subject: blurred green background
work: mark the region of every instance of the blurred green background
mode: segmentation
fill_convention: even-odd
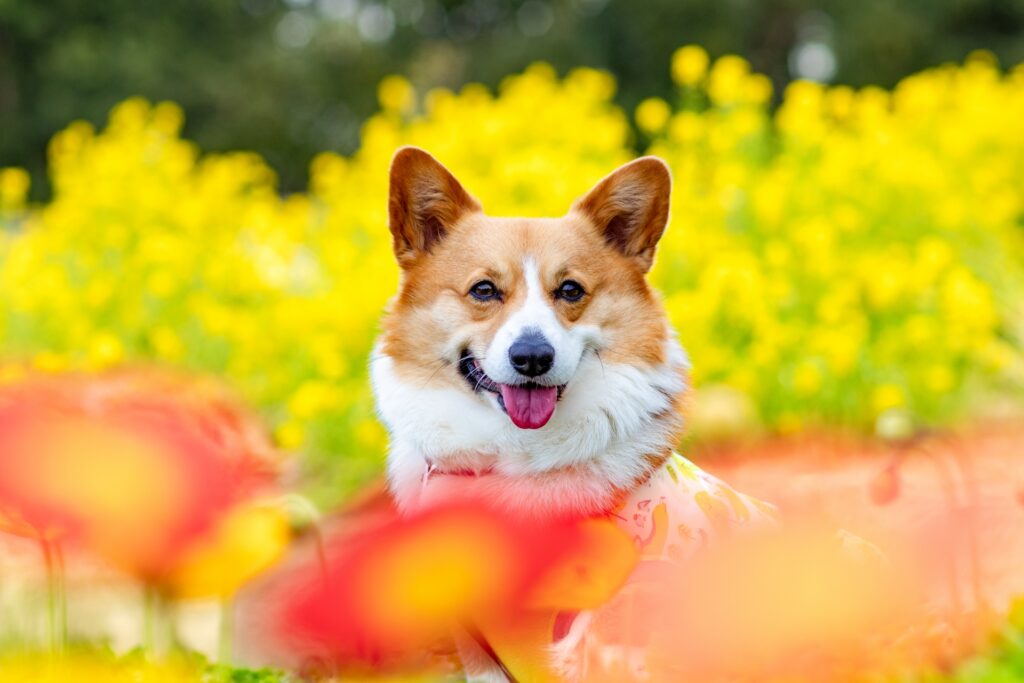
[[[208,151],[245,149],[260,153],[279,172],[282,190],[304,188],[309,161],[319,151],[351,152],[357,146],[360,123],[377,109],[376,85],[385,74],[405,74],[420,91],[436,86],[455,87],[471,80],[489,85],[537,60],[548,61],[562,72],[573,66],[593,66],[612,71],[620,85],[615,99],[629,111],[645,96],[670,96],[669,58],[678,46],[691,43],[705,46],[713,57],[730,52],[748,57],[755,71],[771,76],[778,92],[794,76],[855,85],[875,84],[888,87],[907,74],[947,61],[960,61],[972,49],[985,47],[1006,66],[1024,61],[1024,0],[861,0],[857,2],[796,0],[229,0],[139,2],[135,0],[0,0],[0,166],[22,166],[33,172],[35,199],[46,197],[49,186],[42,180],[47,139],[71,119],[83,118],[99,125],[114,104],[130,96],[176,101],[187,111],[186,136]]]

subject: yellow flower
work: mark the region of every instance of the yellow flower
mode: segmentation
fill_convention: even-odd
[[[306,420],[334,407],[336,395],[334,387],[327,383],[314,380],[308,380],[302,384],[298,388],[288,401],[288,409],[290,414],[299,420]]]
[[[706,74],[709,62],[708,54],[702,47],[695,45],[688,45],[678,49],[672,54],[671,66],[672,78],[678,85],[693,86],[700,82]]]
[[[305,440],[305,429],[301,423],[294,420],[289,420],[278,426],[275,431],[275,436],[280,447],[285,450],[294,450],[302,446]]]
[[[178,284],[178,279],[174,274],[167,270],[160,269],[153,272],[147,280],[147,288],[150,293],[156,297],[161,298],[165,298],[173,294]]]
[[[760,105],[765,105],[771,100],[773,89],[772,80],[762,74],[752,74],[745,80],[743,96],[744,100],[751,104]]]
[[[0,168],[0,210],[6,209],[10,210],[19,209],[24,206],[30,186],[30,176],[25,170],[18,168]]]
[[[377,88],[381,111],[364,123],[358,152],[315,156],[308,190],[282,197],[269,165],[252,153],[205,154],[180,136],[183,112],[177,105],[132,99],[117,106],[101,131],[78,120],[53,137],[48,154],[54,196],[44,204],[26,205],[27,175],[21,170],[0,170],[0,222],[15,219],[24,229],[0,230],[0,327],[5,353],[43,371],[99,369],[131,357],[220,375],[273,420],[280,443],[291,449],[348,454],[361,462],[352,471],[372,472],[382,459],[386,439],[373,418],[366,368],[381,312],[399,282],[387,226],[387,167],[395,148],[406,143],[425,147],[447,164],[492,214],[559,215],[600,177],[635,154],[628,115],[614,104],[615,78],[597,69],[576,69],[562,79],[550,65],[538,64],[504,79],[494,92],[480,85],[428,92],[419,110],[415,88],[402,77],[386,77]],[[973,389],[998,390],[994,374],[1024,367],[1017,302],[1024,299],[1024,243],[1018,219],[1024,209],[1024,138],[1016,134],[1024,117],[1024,70],[1002,73],[988,56],[911,75],[891,90],[793,82],[773,111],[770,80],[737,56],[723,56],[711,66],[704,48],[686,45],[672,55],[671,78],[687,90],[681,108],[660,99],[644,99],[634,112],[636,123],[675,175],[670,219],[652,276],[694,361],[694,381],[743,392],[752,422],[783,432],[839,422],[871,431],[882,405],[911,406],[933,422],[970,410]],[[865,390],[860,372],[897,379],[898,389]]]
[[[151,119],[151,124],[153,129],[168,136],[176,136],[180,131],[184,122],[184,113],[180,106],[172,102],[161,102],[152,108]]]
[[[46,372],[58,372],[67,368],[68,364],[68,359],[60,354],[52,351],[41,351],[32,358],[32,365],[37,369]]]
[[[813,363],[808,361],[804,361],[797,366],[794,372],[793,381],[793,385],[795,390],[799,395],[808,396],[815,394],[821,387],[822,378],[821,373],[817,366]]]
[[[363,448],[381,451],[387,442],[386,433],[378,421],[371,419],[366,419],[357,424],[355,431],[356,440]]]
[[[905,406],[905,394],[903,388],[898,385],[889,383],[875,387],[872,393],[872,404],[876,413],[880,414],[890,409]]]
[[[691,112],[680,112],[672,117],[669,127],[669,132],[670,138],[674,141],[682,143],[692,143],[700,139],[705,130],[704,122],[700,116]]]
[[[144,657],[127,657],[122,660],[115,660],[107,655],[74,653],[58,658],[50,654],[21,653],[6,656],[0,660],[0,683],[21,683],[27,681],[34,683],[65,683],[72,680],[78,683],[201,683],[205,678],[193,663],[177,662],[155,663]]]
[[[853,89],[845,86],[836,86],[828,91],[826,96],[828,107],[832,116],[839,120],[846,120],[851,114],[853,107],[855,96]]]
[[[181,358],[185,350],[184,346],[180,338],[174,330],[167,326],[160,326],[153,329],[149,334],[149,340],[152,347],[158,357],[165,360],[174,361]]]
[[[718,58],[712,68],[709,76],[708,93],[715,104],[729,104],[738,100],[742,96],[749,72],[749,64],[743,59],[734,55],[728,55]]]
[[[378,86],[378,100],[383,110],[399,113],[407,113],[415,106],[415,91],[409,81],[400,76],[392,75],[383,79]]]
[[[662,131],[665,127],[671,114],[671,110],[666,102],[659,98],[647,98],[640,103],[636,109],[635,116],[638,126],[647,133],[656,133]]]
[[[938,394],[944,393],[950,390],[954,387],[956,381],[956,377],[952,369],[945,365],[937,364],[931,366],[928,370],[925,376],[926,385],[929,390]]]
[[[0,366],[0,386],[11,384],[19,381],[25,378],[26,374],[26,370],[23,366],[15,364],[5,364]]]
[[[274,564],[283,554],[288,544],[290,535],[288,520],[285,512],[274,507],[251,504],[237,509],[227,516],[210,536],[187,552],[185,557],[169,579],[171,589],[178,598],[230,597],[247,582]]]
[[[118,363],[124,357],[124,348],[119,338],[110,332],[100,332],[91,340],[88,352],[88,358],[90,366],[97,369],[110,367]]]

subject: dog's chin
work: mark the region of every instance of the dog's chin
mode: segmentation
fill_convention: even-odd
[[[459,371],[473,392],[478,393],[486,392],[494,395],[498,406],[519,429],[540,429],[548,423],[554,414],[558,402],[562,396],[566,385],[545,385],[533,382],[525,382],[517,384],[502,384],[491,379],[469,351],[465,350],[461,355],[458,366]]]

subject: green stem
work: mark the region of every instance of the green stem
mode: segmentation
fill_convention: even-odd
[[[228,665],[232,664],[233,650],[234,624],[233,600],[229,597],[222,597],[220,604],[220,619],[218,641],[218,659],[221,664]]]
[[[153,591],[150,587],[146,586],[142,588],[142,649],[148,653],[153,651]]]
[[[143,600],[144,608],[143,641],[143,648],[149,656],[155,659],[162,659],[179,646],[175,626],[173,610],[166,594],[160,591],[158,587],[148,584],[144,588]]]
[[[65,648],[67,639],[67,621],[63,555],[59,543],[40,536],[39,542],[46,567],[47,585],[48,623],[51,653],[55,655],[62,654]]]
[[[148,655],[154,654],[156,647],[156,635],[157,627],[156,622],[158,621],[157,606],[158,601],[155,590],[151,586],[145,585],[143,591],[143,648]]]
[[[61,650],[67,649],[68,637],[67,594],[67,578],[65,562],[63,550],[59,542],[52,542],[52,550],[57,571],[58,609],[59,631]]]

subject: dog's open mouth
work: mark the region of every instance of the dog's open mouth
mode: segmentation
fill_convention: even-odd
[[[497,383],[488,376],[467,349],[462,353],[459,363],[459,370],[474,392],[487,391],[496,394],[498,403],[517,427],[524,429],[537,429],[543,427],[552,417],[557,402],[564,392],[565,385],[547,386],[532,382],[512,385]]]

